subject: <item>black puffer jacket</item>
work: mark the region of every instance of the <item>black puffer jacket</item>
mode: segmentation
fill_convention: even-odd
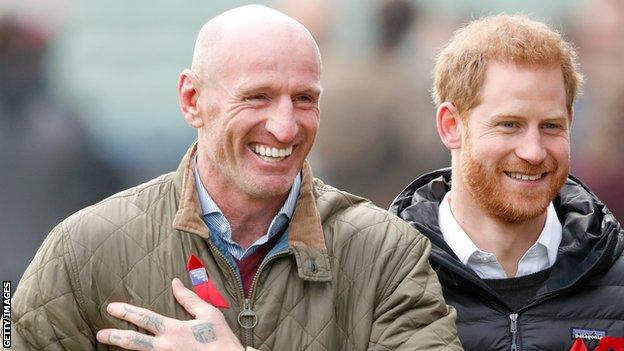
[[[430,261],[441,281],[446,302],[456,308],[458,313],[457,325],[461,342],[466,350],[568,350],[574,341],[574,333],[580,333],[601,335],[603,331],[608,335],[624,337],[624,260],[622,253],[624,246],[624,231],[604,204],[581,182],[570,176],[554,202],[559,219],[563,226],[563,234],[556,262],[548,279],[538,291],[535,297],[515,314],[511,310],[490,287],[470,269],[463,265],[445,242],[438,226],[438,206],[450,187],[450,169],[444,169],[427,174],[413,181],[394,201],[389,210],[409,222],[432,241]],[[585,340],[590,350],[596,345],[597,341]]]

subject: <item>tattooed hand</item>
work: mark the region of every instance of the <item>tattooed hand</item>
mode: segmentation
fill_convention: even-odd
[[[242,346],[227,324],[223,315],[219,310],[201,299],[193,292],[185,288],[180,280],[176,278],[172,283],[173,294],[178,302],[197,319],[185,321],[177,320],[163,316],[146,309],[123,303],[110,303],[107,307],[108,313],[115,317],[132,323],[148,331],[154,335],[148,335],[129,330],[109,329],[102,329],[97,334],[97,340],[101,343],[117,346],[130,350],[186,350],[191,351],[198,350],[243,350]]]

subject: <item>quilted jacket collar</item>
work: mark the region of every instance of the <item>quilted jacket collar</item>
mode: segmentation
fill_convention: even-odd
[[[312,281],[331,281],[331,269],[319,213],[314,194],[313,174],[307,161],[303,164],[302,181],[300,192],[292,219],[289,225],[288,236],[289,249],[295,255],[300,278]],[[203,221],[194,177],[192,160],[197,150],[197,143],[194,143],[187,152],[174,175],[174,182],[178,203],[178,208],[172,224],[174,229],[198,235],[208,240],[210,231]]]

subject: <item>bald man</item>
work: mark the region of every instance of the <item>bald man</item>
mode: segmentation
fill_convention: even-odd
[[[427,260],[430,243],[406,223],[358,197],[339,191],[314,178],[305,159],[312,146],[319,122],[320,74],[321,61],[317,45],[305,27],[283,14],[261,6],[246,6],[223,13],[204,25],[197,39],[191,70],[183,70],[178,81],[179,106],[187,123],[198,131],[198,141],[192,145],[176,171],[116,195],[71,216],[52,230],[18,285],[13,306],[13,349],[62,350],[104,350],[110,345],[131,350],[238,350],[255,348],[265,350],[417,350],[461,350],[454,325],[455,311],[444,304],[439,283]]]

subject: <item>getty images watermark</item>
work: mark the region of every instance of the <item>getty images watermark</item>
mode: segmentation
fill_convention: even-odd
[[[11,281],[3,281],[2,307],[2,335],[3,333],[2,342],[3,348],[11,348]]]

